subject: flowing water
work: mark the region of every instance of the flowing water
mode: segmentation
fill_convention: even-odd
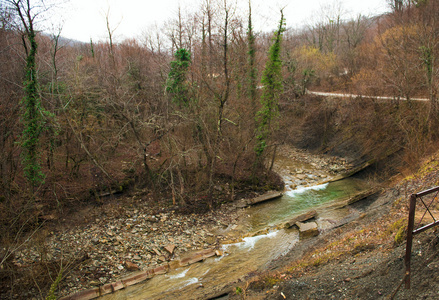
[[[262,270],[271,262],[291,250],[299,241],[299,233],[297,229],[285,229],[278,226],[287,220],[312,209],[317,210],[318,214],[316,221],[320,230],[328,229],[341,220],[359,213],[347,208],[341,208],[334,205],[339,200],[353,195],[366,188],[365,182],[353,179],[344,179],[344,180],[307,187],[300,187],[295,189],[287,188],[284,194],[281,198],[250,207],[246,209],[246,216],[237,228],[228,228],[230,235],[246,232],[253,233],[236,243],[222,246],[223,256],[214,258],[210,258],[203,262],[173,270],[165,275],[158,275],[149,280],[103,297],[101,299],[204,299],[208,295],[212,295],[212,291],[220,291],[226,286],[242,279],[248,274]],[[290,178],[284,177],[287,184]]]
[[[345,199],[356,194],[365,189],[365,184],[363,181],[350,178],[342,180],[308,187],[304,187],[293,190],[287,190],[281,198],[270,202],[266,202],[248,209],[248,221],[250,230],[259,230],[265,227],[270,227],[313,209],[317,210],[320,220],[324,216],[327,218],[341,219],[339,218],[349,211],[340,209],[330,209],[327,204],[332,204],[335,200]]]

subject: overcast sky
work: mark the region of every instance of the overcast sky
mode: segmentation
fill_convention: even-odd
[[[179,5],[183,11],[197,11],[202,0],[70,0],[68,4],[53,15],[61,19],[63,24],[62,35],[68,38],[89,42],[91,37],[94,41],[103,40],[107,37],[105,14],[109,11],[111,28],[117,27],[115,34],[116,41],[120,41],[126,38],[138,38],[144,32],[156,24],[160,26],[166,21],[176,16]],[[297,28],[314,22],[324,6],[332,6],[336,3],[340,3],[343,10],[345,19],[359,14],[366,15],[377,15],[388,10],[386,0],[252,0],[252,11],[256,30],[265,30],[269,31],[274,30],[280,17],[279,9],[285,6],[284,13],[288,27]],[[241,13],[245,14],[248,6],[248,0],[228,0],[229,3],[234,3],[243,8]],[[59,19],[53,22],[60,24]]]

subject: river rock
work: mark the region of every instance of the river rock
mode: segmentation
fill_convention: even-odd
[[[237,204],[235,204],[237,208],[244,208],[250,205],[250,203],[249,205],[246,199],[240,199],[240,200],[235,203]]]
[[[101,286],[105,293],[111,289],[110,283],[127,276],[131,271],[150,270],[164,264],[168,265],[168,260],[174,257],[178,258],[183,257],[191,250],[198,250],[210,247],[208,251],[190,258],[188,262],[201,261],[213,255],[221,255],[220,251],[213,250],[218,243],[225,239],[225,235],[236,227],[236,223],[242,211],[231,205],[224,206],[224,210],[206,213],[201,216],[196,215],[176,214],[171,211],[161,212],[149,207],[139,200],[144,196],[139,193],[133,207],[122,206],[108,207],[104,210],[91,211],[88,217],[92,222],[72,227],[55,229],[47,238],[47,245],[48,257],[58,260],[61,253],[71,252],[72,257],[77,257],[82,262],[82,268],[76,270],[74,274],[66,277],[65,289],[59,294],[60,297],[72,294],[80,289]],[[31,249],[23,248],[18,251],[14,262],[18,265],[27,265],[38,259],[37,253]],[[137,275],[127,282],[131,284],[144,280],[150,276],[143,274]],[[224,235],[217,235],[214,229],[221,228]],[[169,262],[175,268],[180,266],[178,259],[175,263]],[[172,249],[164,249],[171,244],[176,246]],[[88,254],[82,259],[83,252]],[[23,299],[28,298],[24,294]],[[96,274],[100,275],[95,279]]]
[[[129,271],[136,271],[140,269],[138,265],[132,262],[128,261],[126,261],[125,264],[125,268]]]
[[[147,218],[146,216],[146,221],[153,223],[157,223],[159,220],[154,216],[148,216]]]
[[[173,254],[176,247],[174,244],[170,244],[164,247],[164,248],[169,254]]]
[[[288,221],[284,224],[284,228],[289,228],[295,225],[296,225],[297,222],[304,222],[316,217],[317,215],[317,211],[315,210],[311,210]]]
[[[157,248],[153,248],[154,253],[159,256],[163,255],[162,254]]]
[[[97,280],[92,280],[88,283],[92,286],[100,286],[101,284],[101,282]]]
[[[153,271],[155,275],[159,275],[166,274],[168,272],[169,268],[169,266],[167,265],[163,265],[156,267]]]
[[[316,222],[310,222],[304,223],[300,222],[296,222],[296,224],[299,228],[300,236],[302,238],[306,237],[310,237],[317,236],[319,233],[318,229],[317,224]]]

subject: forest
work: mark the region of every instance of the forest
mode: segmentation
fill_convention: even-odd
[[[324,11],[316,23],[292,30],[279,9],[278,26],[269,32],[255,32],[250,2],[247,11],[237,11],[232,1],[202,0],[198,12],[189,14],[179,13],[160,30],[138,39],[114,41],[114,29],[107,19],[108,41],[83,43],[64,38],[62,31],[50,35],[39,28],[39,16],[51,10],[38,1],[24,0],[2,0],[0,4],[0,189],[1,245],[10,245],[31,230],[85,205],[102,205],[111,196],[136,188],[146,190],[154,205],[179,207],[183,211],[203,213],[223,203],[239,199],[251,192],[278,189],[283,185],[271,168],[277,146],[286,143],[320,152],[337,152],[335,144],[355,139],[353,148],[361,154],[380,156],[390,149],[403,149],[403,163],[414,163],[437,145],[438,108],[439,0],[391,0],[388,14],[372,17],[359,15],[353,19],[344,19],[341,6]],[[394,97],[385,107],[380,101],[358,98],[336,104],[321,97],[309,95],[308,91],[320,91]],[[13,254],[13,247],[2,247],[0,254],[2,271]]]

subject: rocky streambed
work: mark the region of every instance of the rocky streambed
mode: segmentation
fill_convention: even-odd
[[[174,210],[155,211],[142,199],[147,196],[141,190],[128,199],[121,199],[105,207],[85,212],[84,223],[77,217],[72,217],[75,224],[66,220],[60,221],[60,226],[41,230],[34,238],[34,242],[29,243],[33,247],[25,247],[15,253],[14,264],[18,267],[28,266],[40,261],[62,263],[66,271],[59,287],[59,296],[64,296],[83,290],[111,283],[140,270],[151,270],[178,260],[190,253],[206,249],[219,249],[221,244],[228,244],[248,234],[240,225],[246,213],[246,209],[236,203],[224,205],[216,211],[201,215],[195,214],[186,215],[178,214]],[[284,157],[283,162],[275,166],[277,172],[288,179],[287,185],[292,187],[313,185],[326,180],[350,167],[345,160],[327,156],[311,155],[303,151],[283,147],[279,152]],[[15,298],[36,298],[39,293],[36,289],[28,291],[16,291]],[[285,164],[285,160],[295,160],[294,167]]]
[[[68,271],[60,285],[61,295],[66,295],[91,287],[104,285],[132,272],[144,269],[153,269],[165,263],[179,258],[185,253],[202,249],[215,248],[222,242],[230,238],[225,230],[224,235],[214,235],[210,233],[214,228],[226,229],[232,224],[236,224],[240,212],[233,209],[223,209],[219,211],[207,213],[201,217],[195,214],[187,215],[181,215],[171,211],[155,214],[147,207],[138,204],[133,207],[125,207],[121,205],[117,207],[117,216],[111,215],[114,207],[110,211],[100,210],[92,214],[94,221],[67,228],[54,228],[50,231],[39,232],[29,244],[33,246],[16,252],[14,263],[18,268],[28,266],[41,261],[51,261],[63,263]],[[17,298],[25,298],[39,291],[35,290],[24,297],[17,293]]]

